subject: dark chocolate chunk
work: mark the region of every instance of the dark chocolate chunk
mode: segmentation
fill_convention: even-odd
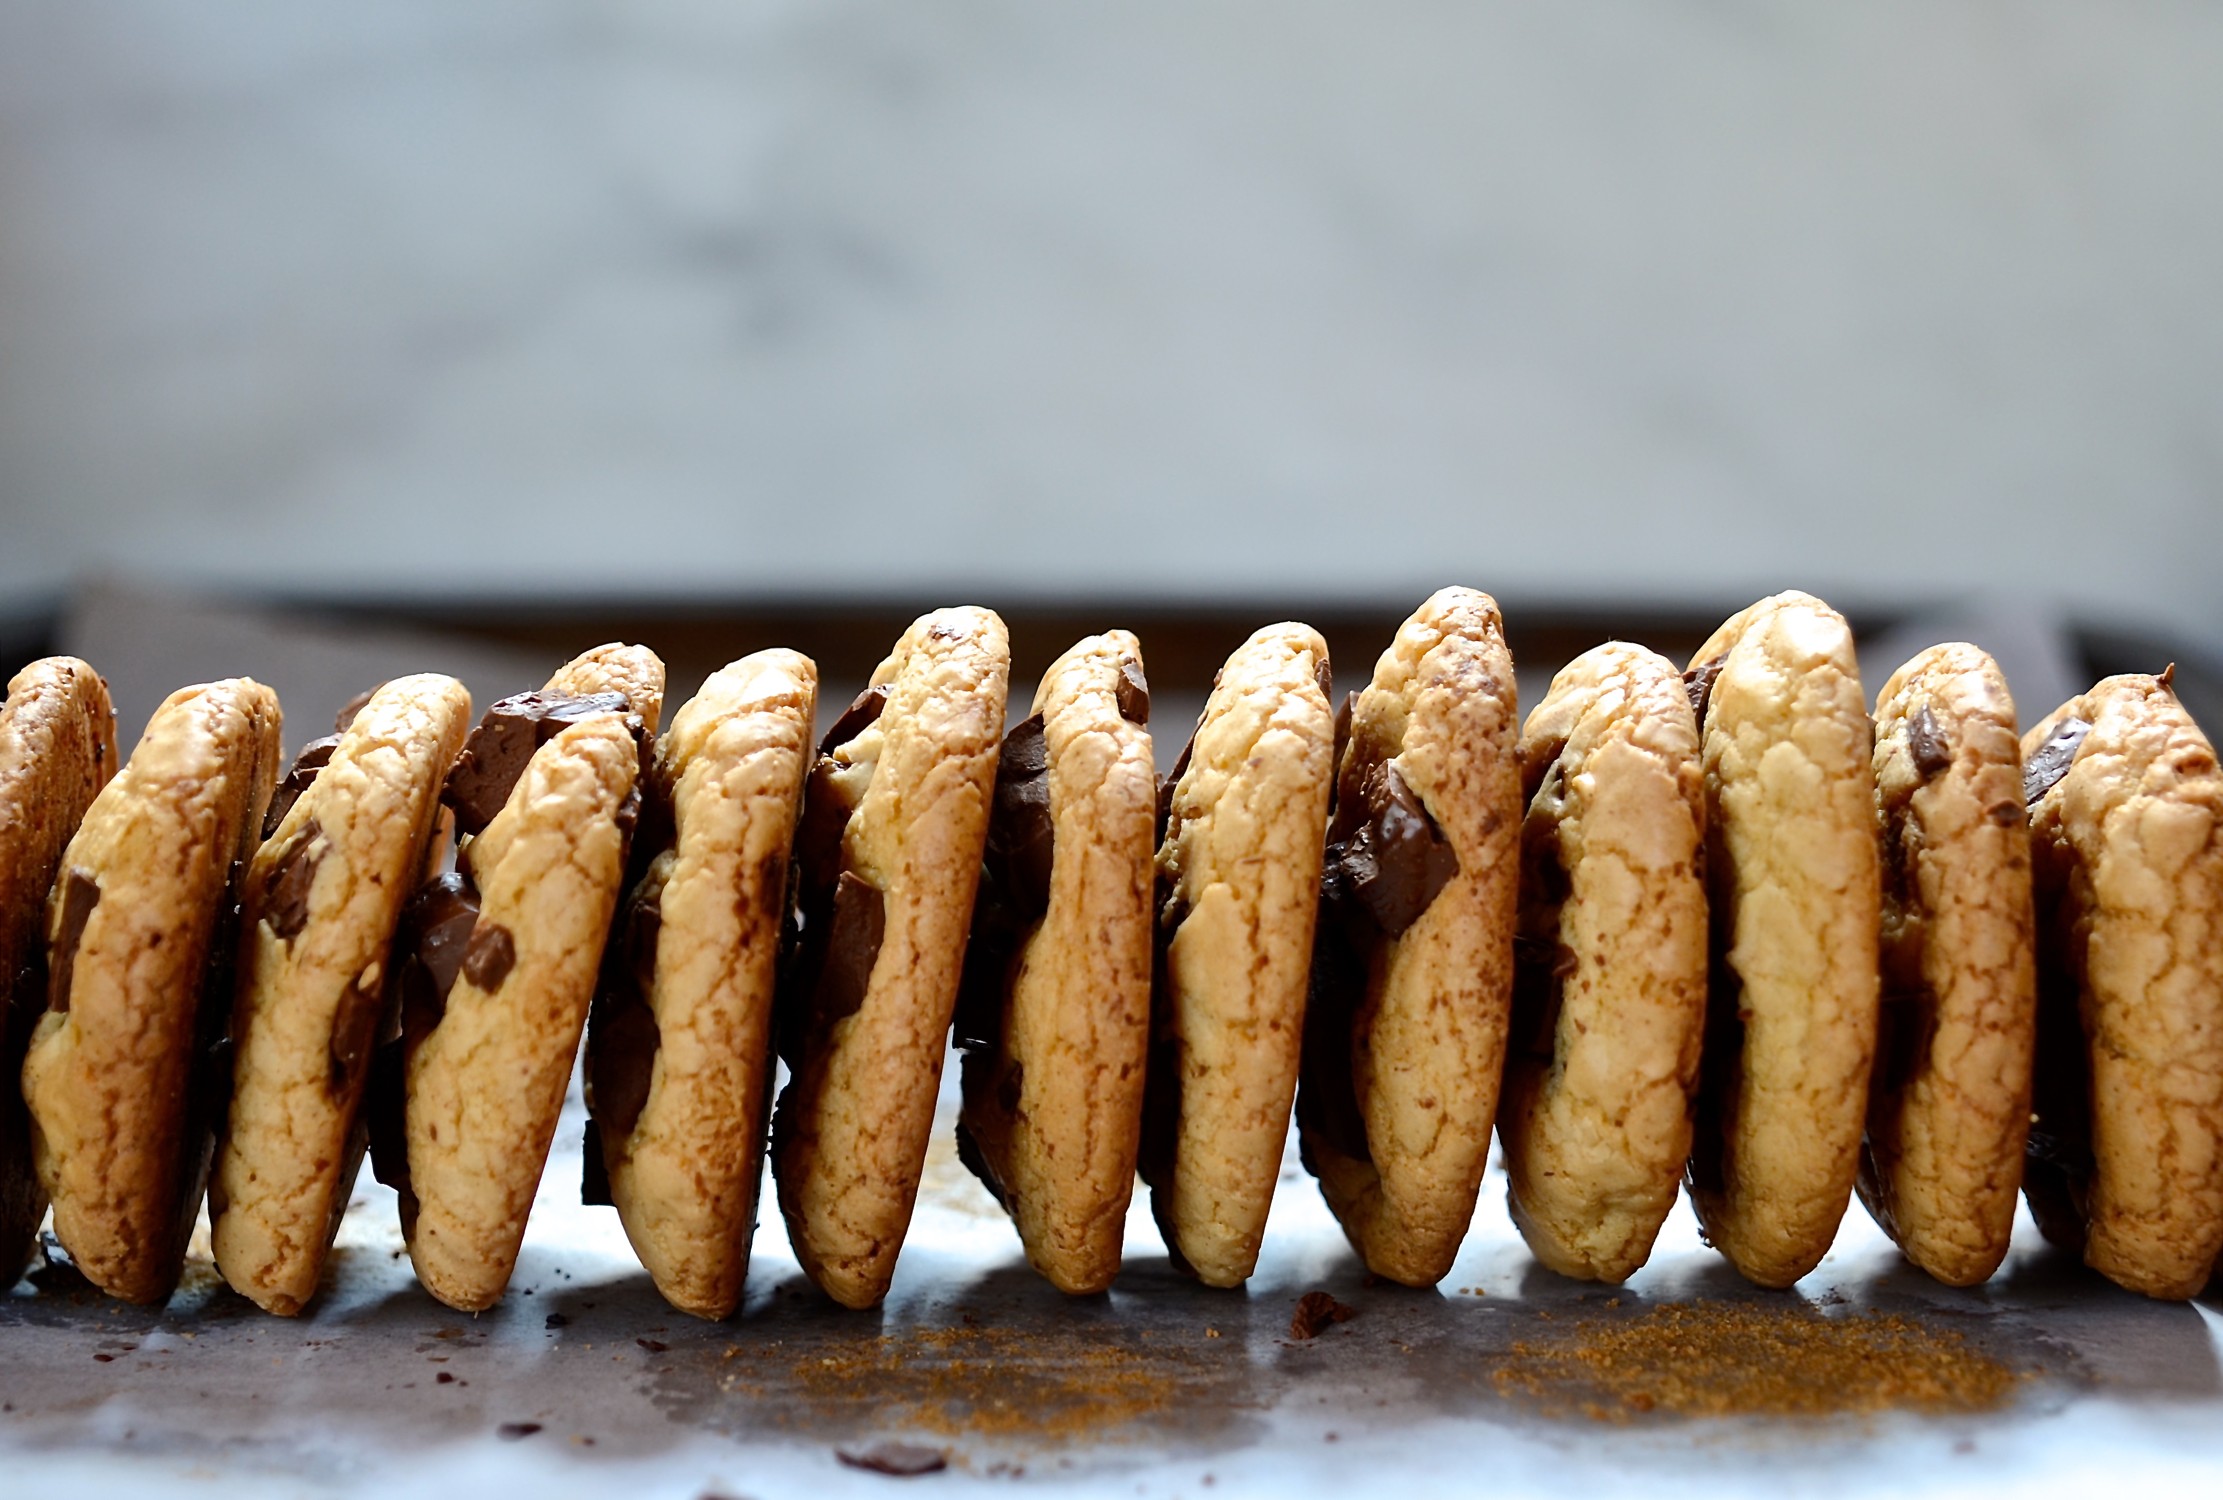
[[[1173,999],[1168,971],[1170,948],[1187,914],[1187,907],[1162,872],[1156,882],[1151,1037],[1146,1059],[1144,1102],[1137,1165],[1145,1180],[1155,1186],[1170,1182],[1177,1145],[1182,1093],[1182,1052],[1172,1013]]]
[[[1054,854],[1054,828],[1049,799],[1048,757],[1042,717],[1038,713],[1014,728],[1004,741],[999,758],[986,850],[987,872],[1023,921],[1035,921],[1047,910]]]
[[[499,1425],[496,1430],[497,1437],[505,1441],[518,1441],[543,1431],[542,1424],[535,1422],[508,1422]]]
[[[1008,1213],[1011,1208],[1011,1198],[1000,1178],[987,1158],[968,1124],[960,1117],[955,1129],[955,1146],[959,1162],[975,1177]],[[975,1052],[966,1054],[963,1064],[969,1092],[975,1070],[992,1066],[992,1059],[983,1054]]]
[[[1350,835],[1327,849],[1328,864],[1333,867],[1329,894],[1355,901],[1371,915],[1386,937],[1394,938],[1413,925],[1459,870],[1457,855],[1450,842],[1392,762],[1383,761],[1368,769],[1360,785],[1364,819]]]
[[[827,731],[819,746],[820,756],[830,755],[835,748],[854,739],[878,719],[884,709],[892,686],[884,684],[866,690],[857,697]]]
[[[1935,719],[1928,704],[1924,702],[1907,721],[1908,746],[1918,774],[1926,781],[1947,769],[1952,763],[1952,749]]]
[[[1314,1290],[1301,1297],[1294,1310],[1290,1327],[1290,1338],[1297,1340],[1310,1340],[1332,1325],[1348,1321],[1358,1315],[1358,1309],[1341,1302],[1324,1290]]]
[[[1156,841],[1162,845],[1169,831],[1172,803],[1176,788],[1189,767],[1194,747],[1195,734],[1192,730],[1192,735],[1184,745],[1169,773],[1159,782],[1156,821]]]
[[[405,1029],[413,1039],[428,1035],[444,1014],[446,1001],[464,961],[478,919],[480,899],[465,875],[452,871],[425,883],[405,908],[393,950],[403,998]]]
[[[386,683],[382,682],[355,695],[339,710],[334,722],[335,734],[345,734],[352,725],[355,719]]]
[[[916,1477],[944,1470],[948,1466],[944,1450],[914,1444],[888,1441],[860,1450],[836,1449],[837,1460],[845,1466],[893,1477]]]
[[[1323,650],[1315,659],[1314,678],[1324,698],[1333,702],[1331,665],[1327,655]]]
[[[1726,652],[1685,672],[1683,676],[1694,714],[1699,726],[1703,730],[1713,686],[1723,668],[1726,658]]]
[[[302,746],[287,774],[277,783],[268,805],[262,828],[263,839],[273,837],[289,811],[313,783],[319,773],[329,762],[339,743],[337,734],[310,741]]]
[[[592,1115],[620,1140],[630,1135],[646,1102],[661,1037],[651,1002],[659,927],[662,881],[653,880],[638,887],[625,906],[620,931],[612,945],[590,1020],[590,1043],[588,1051],[587,1100]]]
[[[315,875],[325,851],[321,828],[313,817],[306,822],[279,861],[265,884],[260,918],[268,924],[276,937],[290,942],[306,925]]]
[[[490,994],[499,989],[513,967],[516,955],[513,937],[507,928],[498,923],[488,922],[482,918],[474,927],[467,944],[461,966],[461,975],[480,990]]]
[[[57,1012],[68,1012],[75,957],[87,921],[100,900],[100,888],[93,878],[81,870],[71,868],[62,877],[62,908],[59,927],[50,951],[48,1009]]]
[[[345,1100],[364,1074],[386,1011],[385,998],[376,987],[365,987],[359,978],[341,996],[329,1041],[328,1092],[333,1098]]]
[[[2055,722],[2045,740],[2027,761],[2024,770],[2024,794],[2026,806],[2037,801],[2066,775],[2073,764],[2080,746],[2094,726],[2082,718],[2070,715]]]
[[[813,1021],[821,1029],[860,1010],[884,936],[884,895],[878,888],[846,870],[838,878],[826,942],[826,955],[813,999]]]
[[[1148,724],[1151,702],[1146,678],[1141,663],[1133,658],[1122,658],[1119,668],[1119,679],[1115,691],[1118,710],[1125,721],[1139,725]]]
[[[584,1122],[582,1141],[582,1168],[580,1201],[583,1206],[614,1206],[599,1122],[591,1117]]]
[[[2027,819],[2027,808],[2012,802],[2000,802],[1987,809],[1987,817],[1998,826],[2012,826]]]
[[[399,1038],[380,1045],[372,1055],[370,1075],[363,1105],[368,1127],[368,1143],[374,1179],[403,1195],[405,1207],[411,1201],[406,1146],[405,1117],[405,1047]]]
[[[1333,733],[1333,748],[1330,765],[1332,769],[1339,771],[1351,736],[1358,693],[1354,690],[1347,694],[1336,715]]]
[[[571,695],[535,691],[506,698],[493,705],[470,736],[446,780],[441,800],[455,811],[460,832],[477,834],[499,813],[536,749],[570,725],[602,713],[628,713],[629,702],[620,692]]]
[[[1302,1164],[1317,1177],[1323,1168],[1315,1155],[1316,1143],[1354,1162],[1365,1163],[1373,1160],[1352,1066],[1357,1017],[1368,985],[1366,950],[1380,941],[1378,931],[1349,929],[1368,925],[1346,922],[1331,910],[1317,924],[1300,1060],[1300,1085],[1295,1104]]]

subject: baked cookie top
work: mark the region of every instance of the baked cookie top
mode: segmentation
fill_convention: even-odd
[[[61,852],[92,800],[116,770],[115,720],[105,683],[89,665],[72,657],[51,657],[29,663],[9,682],[4,706],[0,706],[0,986],[0,1018],[26,1006],[34,1011],[45,1004],[43,956],[32,953],[40,938],[46,899]]]

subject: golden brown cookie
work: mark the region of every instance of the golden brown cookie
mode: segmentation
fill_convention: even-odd
[[[17,1084],[31,1031],[48,1000],[44,928],[46,902],[65,848],[95,795],[115,772],[115,722],[105,683],[87,664],[73,657],[51,657],[29,664],[11,680],[0,714],[0,1290],[15,1283],[27,1264],[47,1203],[31,1161],[30,1122]]]
[[[2035,1111],[2026,1166],[2026,1193],[2041,1230],[2120,1285],[2155,1297],[2190,1298],[2209,1280],[2223,1251],[2223,780],[2212,745],[2175,698],[2166,674],[2114,676],[2064,704],[2022,742],[2040,941],[2040,1011]]]
[[[1812,596],[1790,591],[1762,601],[1728,620],[1694,657],[1689,677],[1701,718],[1714,964],[1689,1182],[1703,1232],[1748,1279],[1765,1286],[1787,1287],[1816,1266],[1835,1236],[1857,1175],[1877,1014],[1880,881],[1873,804],[1872,733],[1849,630],[1840,616]]]
[[[774,1116],[772,1155],[780,1202],[796,1258],[818,1286],[844,1305],[867,1308],[885,1296],[908,1225],[922,1171],[985,839],[1008,684],[1009,648],[1003,621],[986,609],[938,609],[916,621],[874,672],[870,686],[826,734],[806,787],[804,817],[797,844],[803,941],[780,991],[780,1050],[792,1073]]]
[[[789,862],[810,752],[818,673],[810,659],[788,650],[767,650],[733,663],[708,679],[656,746],[633,863],[640,874],[620,912],[590,1023],[585,1077],[592,1120],[585,1145],[589,1200],[613,1203],[634,1248],[667,1301],[710,1320],[729,1316],[739,1304],[749,1259],[771,1098],[774,986],[787,915]]]
[[[1152,1209],[1173,1260],[1210,1286],[1236,1287],[1252,1273],[1281,1163],[1297,1079],[1335,751],[1326,644],[1309,626],[1287,623],[1261,629],[1230,657],[1216,680],[1196,731],[1162,794],[1165,825],[1156,859],[1158,968],[1139,1167],[1152,1192]]]
[[[1706,1011],[1709,937],[1703,863],[1705,816],[1698,729],[1682,677],[1667,660],[1641,647],[1615,641],[1588,651],[1561,671],[1525,726],[1519,757],[1529,803],[1523,830],[1522,932],[1513,1042],[1499,1124],[1513,1218],[1538,1260],[1561,1275],[1620,1282],[1643,1264],[1674,1201],[1691,1148],[1692,1111]]]
[[[275,693],[250,679],[235,678],[178,690],[157,709],[128,763],[96,796],[65,853],[48,908],[49,1011],[38,1020],[22,1071],[38,1176],[53,1203],[55,1233],[87,1278],[110,1294],[139,1303],[162,1303],[176,1286],[203,1191],[228,1062],[224,1046],[236,939],[239,871],[255,847],[279,759],[281,716]]]
[[[442,1303],[469,1312],[493,1305],[509,1281],[560,1112],[622,883],[640,794],[642,751],[661,705],[662,664],[645,648],[610,646],[573,660],[540,691],[502,700],[487,712],[448,774],[442,794],[464,836],[454,871],[423,886],[405,909],[389,968],[400,989],[402,1035],[373,1091],[372,1150],[378,1176],[398,1190],[405,1239],[420,1282]]]
[[[1138,642],[1117,629],[1079,642],[1044,673],[1031,714],[1004,739],[957,1023],[964,1060],[958,1155],[1011,1213],[1031,1263],[1058,1288],[1075,1295],[1103,1291],[1117,1273],[1135,1169],[1149,1031],[1156,784],[1148,722],[1149,699]]]
[[[1996,1271],[2009,1245],[2029,1123],[2036,999],[2029,845],[2014,704],[1996,664],[1975,646],[1957,642],[1926,649],[1891,677],[1879,697],[1873,758],[1876,815],[1882,841],[1882,1004],[1858,1192],[1873,1216],[1913,1262],[1950,1285],[1976,1285]]]
[[[264,839],[244,878],[239,980],[232,1014],[233,1074],[229,1120],[222,1125],[208,1192],[217,1267],[231,1286],[270,1312],[296,1315],[313,1295],[354,1183],[368,1133],[361,1106],[372,1052],[388,1014],[384,969],[401,908],[416,882],[435,828],[441,783],[469,728],[470,694],[452,677],[424,675],[396,679],[375,690],[340,733],[305,744],[269,807]]]
[[[1447,1274],[1470,1222],[1486,1160],[1507,1036],[1519,868],[1518,708],[1513,667],[1495,600],[1472,589],[1449,588],[1432,595],[1399,630],[1365,690],[1351,696],[1343,711],[1296,1115],[1304,1161],[1370,1272],[1408,1285],[1431,1285]]]

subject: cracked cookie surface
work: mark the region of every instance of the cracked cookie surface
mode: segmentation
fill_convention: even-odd
[[[401,1086],[406,1183],[400,1195],[405,1238],[418,1279],[437,1300],[463,1311],[481,1310],[499,1299],[512,1273],[581,1039],[605,940],[622,885],[641,770],[641,741],[653,733],[661,702],[661,663],[640,647],[602,647],[560,668],[543,693],[588,702],[533,748],[497,813],[458,850],[458,866],[476,892],[476,911],[445,997],[415,1019],[406,1014]],[[472,765],[475,734],[448,779],[448,796]],[[498,704],[480,727],[486,734],[502,712]]]
[[[1857,1174],[1877,1016],[1880,881],[1872,792],[1872,732],[1849,630],[1840,616],[1812,596],[1790,591],[1762,601],[1731,618],[1692,658],[1693,691],[1706,700],[1701,720],[1708,848],[1709,917],[1715,954],[1690,1174],[1691,1195],[1704,1233],[1748,1279],[1765,1286],[1788,1286],[1816,1266],[1834,1238]]]
[[[1496,601],[1472,589],[1449,588],[1432,595],[1399,629],[1366,687],[1349,702],[1331,815],[1297,1115],[1304,1160],[1370,1272],[1408,1285],[1432,1285],[1448,1272],[1473,1215],[1498,1104],[1513,980],[1520,817],[1517,687]]]
[[[105,682],[87,663],[72,657],[52,657],[29,663],[10,681],[0,715],[0,1287],[14,1284],[28,1263],[48,1204],[31,1161],[30,1124],[17,1083],[30,1033],[48,1002],[45,939],[46,903],[65,848],[90,804],[116,768],[115,720]]]
[[[770,1104],[774,989],[787,909],[789,863],[810,753],[818,674],[809,657],[770,649],[736,661],[710,677],[657,745],[641,832],[663,846],[641,848],[647,866],[619,917],[588,1033],[587,1090],[610,1194],[632,1245],[666,1299],[690,1314],[717,1320],[739,1305],[749,1259]]]
[[[2026,1195],[2042,1230],[2121,1286],[2159,1298],[2190,1298],[2208,1281],[2223,1250],[2223,781],[2213,747],[2170,690],[2167,675],[2108,677],[2026,734],[2022,744],[2041,944],[2038,1087],[2026,1172]]]
[[[470,696],[460,683],[442,675],[397,678],[376,689],[340,734],[307,745],[286,779],[291,807],[271,809],[275,822],[248,867],[242,887],[241,967],[232,1017],[233,1089],[228,1121],[220,1131],[209,1200],[214,1257],[228,1284],[267,1310],[292,1316],[314,1295],[363,1153],[361,1110],[371,1055],[386,1012],[385,964],[402,905],[414,888],[436,825],[440,784],[469,727]]]
[[[909,1223],[927,1147],[984,844],[1008,688],[1009,646],[1003,621],[989,610],[961,607],[934,611],[913,623],[875,671],[867,692],[830,728],[810,776],[797,851],[804,927],[798,963],[782,981],[780,1046],[792,1072],[773,1119],[772,1159],[781,1209],[797,1259],[819,1288],[848,1307],[869,1307],[885,1296]]]
[[[1224,666],[1166,796],[1166,825],[1156,858],[1158,960],[1140,1165],[1158,1225],[1176,1260],[1209,1286],[1239,1286],[1253,1271],[1287,1136],[1298,1070],[1333,766],[1334,738],[1326,645],[1311,627],[1287,622],[1255,632]]]
[[[89,1280],[111,1294],[140,1304],[164,1302],[176,1285],[208,1170],[231,982],[237,871],[253,850],[276,773],[281,719],[276,695],[266,686],[240,677],[181,689],[159,706],[128,762],[97,794],[65,853],[48,910],[49,1009],[37,1022],[22,1071],[38,1175],[53,1205],[55,1232]]]
[[[1680,1186],[1692,1138],[1692,1106],[1706,1013],[1708,942],[1703,863],[1705,815],[1697,724],[1681,674],[1666,660],[1641,647],[1614,641],[1587,652],[1562,670],[1524,728],[1519,757],[1529,801],[1523,833],[1522,944],[1514,1037],[1500,1122],[1512,1218],[1541,1263],[1566,1276],[1618,1283],[1643,1265]]]
[[[1011,1213],[1030,1262],[1057,1287],[1074,1295],[1102,1291],[1117,1273],[1136,1163],[1149,1032],[1156,785],[1140,646],[1129,632],[1114,630],[1077,643],[1045,672],[1028,718],[1006,738],[1000,760],[983,887],[977,904],[958,1023],[965,1054],[959,1153]]]
[[[1994,1273],[2009,1246],[2029,1124],[2036,997],[2030,858],[2014,704],[1996,664],[1974,645],[1950,643],[1925,650],[1897,671],[1879,694],[1873,767],[1883,867],[1882,940],[1883,994],[1859,1189],[1862,1202],[1909,1259],[1948,1285],[1974,1285]]]

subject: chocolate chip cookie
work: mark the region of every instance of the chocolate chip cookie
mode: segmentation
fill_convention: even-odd
[[[1311,627],[1289,622],[1259,630],[1231,656],[1217,678],[1197,728],[1162,795],[1163,830],[1156,860],[1158,966],[1139,1168],[1152,1193],[1152,1210],[1174,1261],[1211,1286],[1236,1287],[1253,1271],[1282,1158],[1297,1080],[1335,748],[1327,647]]]
[[[454,870],[423,886],[405,908],[389,969],[400,989],[402,1035],[373,1093],[373,1169],[399,1193],[403,1230],[418,1279],[435,1298],[462,1311],[482,1310],[500,1297],[512,1272],[583,1031],[607,932],[620,894],[639,802],[643,752],[661,707],[662,663],[643,647],[608,646],[573,660],[540,691],[501,700],[485,715],[447,775],[442,794],[463,836]]]
[[[1787,1287],[1816,1266],[1834,1239],[1857,1173],[1877,1019],[1880,880],[1874,818],[1872,732],[1849,630],[1841,616],[1812,596],[1789,591],[1732,616],[1696,654],[1688,675],[1702,727],[1710,923],[1713,933],[1712,985],[1689,1180],[1702,1231],[1748,1279],[1764,1286]]]
[[[344,716],[340,732],[303,745],[273,800],[244,882],[239,981],[232,1015],[233,1093],[209,1185],[212,1240],[218,1269],[233,1288],[271,1312],[296,1315],[314,1294],[368,1139],[361,1106],[372,1053],[388,1015],[385,965],[402,905],[418,880],[435,828],[442,781],[470,726],[470,694],[452,677],[419,674],[387,682]]]
[[[985,840],[1008,687],[1009,649],[1004,623],[987,609],[938,609],[914,622],[825,737],[809,777],[798,844],[801,942],[781,986],[779,1047],[792,1073],[774,1121],[772,1160],[790,1243],[807,1274],[834,1300],[853,1307],[873,1306],[886,1294],[908,1225],[922,1171]]]
[[[1995,1272],[2009,1246],[2029,1124],[2036,993],[2029,842],[2014,704],[1996,663],[1973,645],[1954,643],[1929,648],[1900,668],[1882,689],[1875,718],[1875,805],[1882,846],[1882,1002],[1858,1192],[1865,1206],[1910,1259],[1947,1285],[1975,1285]]]
[[[158,707],[129,761],[94,799],[64,854],[47,911],[49,1007],[35,1027],[22,1073],[38,1177],[53,1205],[55,1232],[89,1280],[114,1296],[148,1305],[165,1301],[177,1283],[208,1172],[212,1138],[230,1068],[224,1036],[231,997],[240,872],[256,845],[280,755],[281,714],[275,693],[251,679],[237,678],[181,689]]]
[[[1514,1033],[1499,1124],[1513,1218],[1539,1262],[1569,1277],[1619,1283],[1643,1265],[1677,1193],[1692,1140],[1692,1105],[1706,1015],[1708,943],[1704,861],[1705,812],[1698,726],[1681,676],[1667,660],[1640,646],[1613,641],[1585,653],[1561,671],[1525,725],[1519,753],[1528,806],[1522,837],[1524,867]]]
[[[113,776],[116,763],[115,724],[106,686],[99,674],[78,658],[53,657],[30,663],[10,681],[0,716],[0,1290],[15,1283],[27,1264],[48,1203],[32,1165],[29,1121],[19,1089],[21,1066],[32,1029],[48,1001],[44,927],[46,904],[64,849],[98,790]]]
[[[589,1025],[586,1078],[592,1121],[585,1147],[590,1200],[613,1203],[635,1250],[667,1301],[709,1320],[729,1316],[740,1302],[754,1227],[772,1083],[774,989],[788,906],[790,853],[799,814],[817,694],[816,665],[791,650],[766,650],[733,663],[710,677],[656,745],[633,862],[640,873],[621,908]]]
[[[965,1049],[958,1154],[1012,1215],[1030,1262],[1059,1289],[1079,1295],[1105,1290],[1117,1272],[1135,1169],[1149,1031],[1156,784],[1148,722],[1149,698],[1138,642],[1117,629],[1079,642],[1044,673],[1030,716],[1007,734],[1000,753],[985,861],[957,1018],[957,1040]]]
[[[1487,594],[1455,587],[1435,593],[1402,625],[1366,687],[1342,711],[1296,1117],[1303,1157],[1350,1240],[1374,1274],[1415,1286],[1433,1285],[1449,1271],[1472,1216],[1487,1155],[1507,1037],[1519,868],[1518,712],[1514,674],[1497,605]]]
[[[2223,780],[2212,745],[2176,699],[2166,674],[2112,676],[2063,706],[2022,739],[2039,931],[2040,1010],[2035,1109],[2026,1165],[2026,1191],[2033,1214],[2046,1235],[2125,1288],[2161,1298],[2190,1298],[2208,1281],[2223,1250]]]

